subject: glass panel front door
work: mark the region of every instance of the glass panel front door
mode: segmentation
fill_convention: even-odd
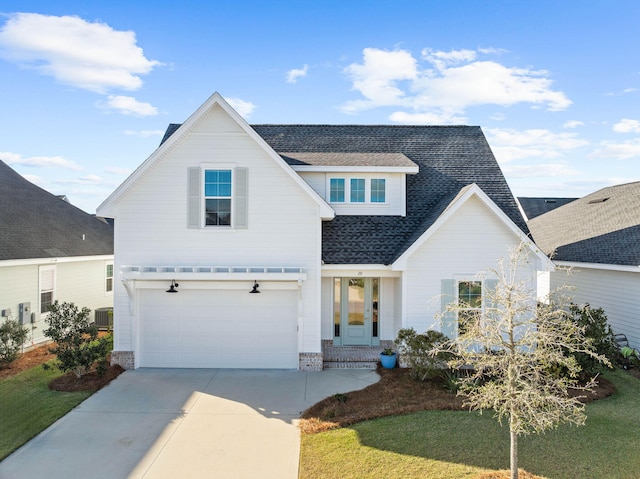
[[[379,280],[375,278],[334,278],[334,343],[344,345],[369,345],[378,344],[378,286]]]

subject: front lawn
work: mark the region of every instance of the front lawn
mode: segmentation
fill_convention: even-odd
[[[90,396],[92,392],[83,391],[79,392],[67,392],[53,391],[48,388],[48,383],[55,378],[64,375],[60,371],[54,368],[47,371],[40,366],[36,366],[15,376],[0,380],[0,461],[4,458]]]
[[[490,412],[481,415],[464,411],[440,411],[432,410],[356,423],[348,427],[315,434],[302,434],[300,479],[356,478],[361,479],[386,477],[456,479],[473,477],[486,470],[509,469],[509,435],[507,426],[501,428]],[[574,479],[578,478],[603,479],[632,479],[640,476],[640,409],[637,405],[640,394],[640,381],[622,370],[605,375],[618,389],[614,396],[596,401],[586,406],[587,424],[579,428],[567,425],[542,435],[522,436],[519,442],[519,466],[529,472],[551,479]]]

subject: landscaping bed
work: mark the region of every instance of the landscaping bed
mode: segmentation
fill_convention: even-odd
[[[73,372],[69,372],[51,381],[49,388],[53,390],[66,392],[89,391],[96,391],[107,385],[120,374],[125,370],[119,365],[109,366],[104,376],[98,375],[95,369],[78,379]],[[50,344],[34,348],[20,355],[17,360],[11,363],[8,367],[0,369],[0,380],[5,378],[12,377],[32,368],[43,364],[55,359],[55,355],[49,352]]]
[[[388,369],[378,368],[377,372],[381,377],[380,381],[361,390],[335,395],[325,399],[303,412],[300,427],[303,433],[315,433],[353,424],[366,420],[427,410],[465,410],[462,398],[446,390],[441,381],[416,381],[409,377],[409,370],[400,368]],[[604,378],[600,378],[596,389],[591,394],[580,391],[581,395],[588,394],[582,402],[589,402],[612,395],[615,391],[613,384]],[[638,374],[638,370],[629,370],[633,375]]]

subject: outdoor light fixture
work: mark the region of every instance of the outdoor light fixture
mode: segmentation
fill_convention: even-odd
[[[259,284],[254,279],[254,284],[251,291],[248,293],[260,293],[259,289],[258,291]]]
[[[180,285],[174,281],[176,280],[172,280],[170,287],[170,289],[165,292],[170,293],[176,293],[178,292],[176,288]]]

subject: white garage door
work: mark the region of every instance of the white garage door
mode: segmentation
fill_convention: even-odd
[[[297,332],[297,290],[264,290],[259,294],[249,294],[244,290],[181,290],[176,294],[168,294],[161,290],[140,290],[139,366],[144,367],[208,368],[275,368],[298,369]]]

